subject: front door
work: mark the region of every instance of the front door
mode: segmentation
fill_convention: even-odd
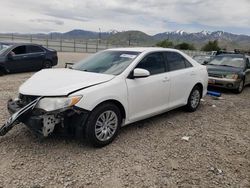
[[[152,116],[161,112],[168,108],[168,101],[170,84],[168,74],[166,71],[166,67],[164,57],[160,51],[156,53],[152,53],[148,55],[140,62],[138,64],[135,68],[140,68],[148,70],[150,72],[150,76],[145,78],[126,79],[126,82],[128,90],[129,116],[129,121],[132,122],[136,121]]]
[[[19,72],[26,71],[29,67],[29,59],[27,55],[26,46],[24,45],[14,48],[11,52],[8,52],[12,54],[11,55],[8,59],[6,65],[7,70],[9,70],[11,72]]]

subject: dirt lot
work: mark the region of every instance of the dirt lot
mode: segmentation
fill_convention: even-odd
[[[238,95],[227,92],[223,94],[224,100],[214,100],[207,96],[196,113],[187,113],[180,109],[125,127],[121,131],[117,139],[109,146],[99,149],[93,149],[75,140],[58,137],[49,138],[41,142],[23,125],[17,126],[5,136],[0,138],[0,187],[250,187],[250,87],[247,87],[242,94]],[[0,77],[0,122],[2,123],[9,117],[6,107],[7,98],[17,96],[18,86],[33,74],[31,72]],[[65,62],[72,62],[86,56],[86,54],[75,54],[65,53],[60,55],[61,68]],[[189,141],[182,140],[182,136],[190,136]]]

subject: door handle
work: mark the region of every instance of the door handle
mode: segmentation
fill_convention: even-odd
[[[190,74],[191,76],[195,76],[196,74],[193,70]]]
[[[169,77],[164,77],[163,82],[167,82],[170,81]]]

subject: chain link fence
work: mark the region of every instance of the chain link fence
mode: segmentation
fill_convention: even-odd
[[[138,43],[129,42],[125,43],[115,44],[111,43],[107,40],[93,39],[84,40],[76,39],[65,39],[59,38],[61,39],[54,38],[56,39],[50,38],[43,38],[33,37],[32,35],[28,35],[6,34],[0,34],[0,42],[5,42],[26,43],[33,43],[41,45],[45,47],[54,49],[60,52],[69,52],[90,53],[94,53],[103,50],[111,48],[126,47],[133,47],[140,46],[147,47],[144,45],[142,45]],[[198,55],[205,55],[208,53],[206,52],[201,51],[181,50],[185,53],[191,56]]]

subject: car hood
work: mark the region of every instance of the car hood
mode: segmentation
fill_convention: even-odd
[[[93,73],[81,71],[69,69],[45,69],[35,74],[23,84],[21,86],[18,92],[24,95],[45,96],[65,96],[75,91],[81,90],[81,89],[106,82],[114,78],[116,76],[96,73]]]
[[[208,73],[219,74],[225,75],[227,74],[238,73],[242,72],[242,69],[241,68],[231,67],[222,66],[210,65],[206,65],[207,67]]]

